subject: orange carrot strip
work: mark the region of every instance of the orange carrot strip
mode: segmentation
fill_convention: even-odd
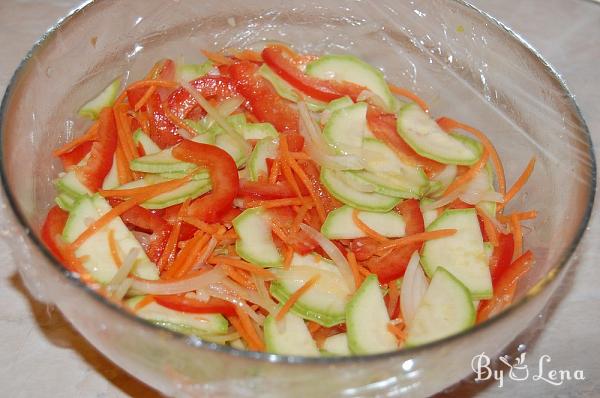
[[[238,317],[231,317],[226,317],[230,323],[238,333],[248,346],[249,350],[259,350],[260,345],[255,342],[242,325]]]
[[[70,152],[78,146],[86,142],[93,141],[97,139],[97,132],[99,124],[100,123],[96,122],[87,130],[85,134],[72,140],[61,147],[53,151],[53,155],[58,157],[59,156]]]
[[[368,236],[380,242],[388,242],[389,239],[380,234],[376,231],[371,228],[359,218],[359,211],[353,208],[352,215],[352,220],[360,230]]]
[[[352,272],[355,283],[355,288],[359,288],[362,282],[362,280],[361,275],[359,271],[359,267],[356,258],[355,253],[351,251],[348,251],[346,256]]]
[[[292,258],[293,258],[294,250],[292,246],[287,246],[284,258],[284,264],[283,262],[284,268],[284,269],[288,270],[291,266]]]
[[[114,230],[110,229],[108,233],[108,240],[111,256],[117,267],[121,267],[122,263],[122,261],[119,252],[117,243],[114,236]]]
[[[122,148],[121,145],[117,145],[115,153],[115,159],[116,163],[118,180],[120,185],[124,184],[133,180],[134,180],[133,174],[130,168]]]
[[[310,333],[313,334],[320,329],[321,329],[322,326],[321,325],[317,323],[312,321],[308,321],[308,328]]]
[[[513,233],[514,245],[514,257],[516,258],[520,257],[523,251],[523,238],[522,231],[519,219],[514,215],[510,216],[511,232]]]
[[[181,270],[186,267],[188,262],[193,261],[193,255],[197,253],[196,249],[198,245],[206,235],[202,232],[198,232],[190,240],[186,242],[185,246],[180,250],[171,266],[162,275],[161,273],[161,278],[166,279],[174,279]]]
[[[144,94],[140,99],[134,106],[134,111],[136,112],[140,110],[149,100],[157,89],[157,86],[152,86],[148,88]]]
[[[269,176],[268,180],[269,184],[275,184],[279,175],[281,168],[281,162],[279,159],[275,159],[272,165]]]
[[[189,224],[206,233],[212,235],[216,234],[219,230],[219,224],[209,224],[198,219],[194,217],[188,216],[183,216],[182,219],[185,223]]]
[[[191,248],[188,255],[186,252],[187,258],[188,259],[184,260],[179,268],[175,273],[174,278],[181,278],[188,274],[189,272],[196,263],[196,261],[202,252],[203,254],[204,249],[210,240],[212,236],[205,234],[201,234],[203,235],[201,239],[194,243],[193,247],[190,245]],[[173,270],[176,267],[172,267]]]
[[[289,242],[287,234],[285,232],[281,226],[277,221],[273,219],[271,222],[271,227],[272,231],[275,235],[276,236],[285,243]]]
[[[308,203],[312,203],[312,199],[308,197],[298,197],[296,198],[285,198],[281,199],[261,200],[252,200],[245,203],[245,206],[249,208],[252,207],[258,207],[271,208],[291,206],[304,205]]]
[[[293,221],[290,229],[291,233],[295,233],[299,231],[300,229],[300,225],[304,220],[308,211],[312,208],[312,203],[310,204],[306,204],[300,207]]]
[[[532,157],[527,166],[523,172],[511,188],[507,192],[504,196],[504,202],[499,204],[499,211],[504,207],[506,203],[513,199],[517,193],[521,190],[528,180],[534,169],[536,161],[536,157]]]
[[[251,273],[264,277],[274,279],[275,275],[271,272],[261,267],[245,261],[229,257],[223,256],[212,256],[206,261],[210,264],[223,264],[242,269]]]
[[[538,214],[539,213],[535,210],[530,210],[532,211],[518,212],[514,213],[510,215],[506,215],[498,214],[497,218],[500,222],[504,223],[508,223],[510,222],[510,218],[513,216],[520,221],[529,220],[537,218]]]
[[[162,254],[158,262],[159,270],[161,272],[166,269],[170,268],[173,262],[174,261],[182,223],[182,216],[186,213],[191,201],[189,197],[182,205],[179,210],[177,220],[172,228],[168,239]]]
[[[389,317],[393,317],[396,309],[398,305],[400,296],[399,290],[395,279],[388,284],[388,306],[387,306]]]
[[[429,109],[427,103],[423,100],[417,95],[411,91],[407,89],[396,86],[390,83],[388,83],[389,88],[394,94],[402,96],[411,100],[417,104],[423,111],[429,113]]]
[[[223,269],[230,279],[242,286],[250,289],[255,290],[255,285],[254,287],[253,283],[242,273],[246,271],[239,270],[227,265],[223,265]]]
[[[152,295],[147,295],[141,299],[133,308],[133,312],[137,312],[146,306],[154,302],[154,296]]]
[[[117,190],[118,189],[110,190],[99,190],[100,195],[107,197],[133,197],[148,194],[157,191],[161,193],[167,192],[176,188],[190,181],[195,171],[182,178],[163,182],[146,186],[134,188]]]
[[[198,133],[193,128],[183,121],[170,111],[169,107],[165,101],[163,104],[163,110],[168,119],[179,128],[184,130],[190,134],[192,136],[196,136]]]
[[[360,274],[364,276],[362,277],[367,277],[372,274],[368,269],[360,265],[358,269]]]
[[[282,320],[285,315],[300,298],[303,294],[307,291],[317,282],[321,275],[317,274],[311,278],[306,282],[297,290],[292,294],[280,309],[274,318],[278,321]]]
[[[500,158],[495,148],[492,143],[487,137],[487,136],[477,129],[471,126],[446,117],[436,119],[441,128],[447,131],[457,128],[462,129],[472,134],[481,141],[484,146],[488,151],[495,168],[498,181],[498,188],[500,193],[504,195],[506,192],[506,184],[504,168]]]
[[[313,200],[315,204],[315,208],[322,224],[325,221],[327,214],[322,203],[320,198],[314,190],[310,181],[308,177],[304,171],[297,163],[294,159],[288,158],[287,161],[292,170],[294,171],[301,181],[305,186]]]
[[[481,208],[476,206],[477,213],[483,222],[484,229],[488,237],[490,243],[495,247],[499,245],[499,242],[497,233],[496,228],[494,224],[490,218]]]
[[[169,181],[163,184],[156,184],[153,189],[148,190],[136,195],[114,207],[90,225],[79,236],[75,241],[70,244],[70,249],[75,250],[92,235],[105,226],[111,221],[133,207],[163,193],[178,188],[190,180],[193,174],[191,174],[181,179]]]
[[[257,63],[263,62],[262,56],[260,52],[252,51],[254,50],[244,49],[245,50],[238,51],[234,53],[234,57],[238,59],[238,60],[254,62],[259,62]]]
[[[393,334],[400,343],[404,341],[406,339],[406,335],[403,329],[402,329],[398,326],[391,323],[388,323],[387,328],[389,332]]]
[[[307,160],[311,160],[310,156],[303,152],[289,152],[289,156],[294,159]]]
[[[444,193],[444,196],[448,195],[468,183],[476,176],[478,172],[484,168],[489,156],[489,152],[484,148],[484,152],[478,162],[471,166],[468,171],[455,179],[446,189]]]
[[[119,95],[115,101],[115,104],[121,104],[127,96],[127,91],[133,89],[153,86],[167,88],[177,88],[179,85],[179,83],[173,81],[161,80],[154,80],[151,79],[147,80],[141,80],[136,82],[132,84],[128,87]],[[129,105],[134,105],[133,103]]]
[[[455,229],[442,229],[433,231],[418,233],[408,236],[389,241],[378,246],[377,252],[381,252],[393,248],[404,246],[418,242],[447,237],[455,234],[458,231]]]
[[[292,188],[298,197],[302,197],[301,191],[294,177],[290,166],[289,161],[290,160],[288,155],[289,149],[286,136],[281,134],[280,139],[279,149],[281,165],[281,170],[285,178]]]
[[[209,50],[201,50],[202,54],[208,59],[217,65],[230,65],[234,63],[232,62],[234,61],[220,53],[208,51]]]
[[[256,347],[257,350],[264,351],[265,349],[265,345],[258,335],[253,325],[252,321],[249,317],[247,313],[243,311],[237,306],[235,306],[236,313],[240,321],[243,328],[245,329],[248,336]]]

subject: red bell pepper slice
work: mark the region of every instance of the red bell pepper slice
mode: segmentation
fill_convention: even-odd
[[[61,248],[64,245],[61,241],[62,232],[67,221],[69,214],[57,206],[53,206],[49,211],[40,232],[41,239],[52,254],[60,260],[64,261],[63,254]]]
[[[378,242],[371,238],[365,237],[351,240],[349,244],[349,248],[355,255],[357,261],[365,261],[373,257],[376,252],[378,246]]]
[[[493,284],[495,285],[501,275],[510,267],[514,253],[514,241],[512,233],[506,234],[498,233],[498,246],[496,246],[490,259],[490,270]]]
[[[150,118],[149,134],[151,139],[162,149],[175,145],[181,141],[182,137],[177,133],[178,127],[166,116],[160,96],[158,92],[155,92],[148,101],[147,105]]]
[[[204,76],[189,83],[207,99],[215,99],[219,102],[226,99],[238,96],[235,86],[229,77],[223,76]],[[188,118],[193,112],[203,114],[203,110],[189,92],[184,88],[180,88],[171,93],[168,99],[169,110],[180,119]]]
[[[82,143],[70,151],[66,153],[59,155],[59,157],[63,165],[64,169],[68,169],[69,167],[77,165],[80,161],[84,159],[86,155],[90,152],[94,141],[88,141]]]
[[[299,117],[298,113],[291,105],[288,101],[280,97],[270,83],[256,73],[258,68],[255,64],[246,61],[233,64],[229,66],[229,72],[238,92],[248,100],[252,113],[259,121],[271,123],[279,132],[288,131],[298,131],[299,121]]]
[[[301,152],[304,146],[304,138],[301,134],[293,132],[287,131],[282,133],[286,138],[288,146],[288,150],[291,152]]]
[[[92,144],[88,161],[83,165],[75,168],[75,172],[81,182],[94,193],[101,187],[105,177],[111,169],[113,161],[113,157],[117,143],[117,134],[115,118],[112,108],[105,108],[100,112],[99,119],[99,125],[97,133],[97,140]]]
[[[279,182],[274,184],[242,180],[240,183],[240,188],[239,195],[242,197],[247,197],[259,199],[274,199],[295,197],[295,193],[291,187],[285,182]]]
[[[432,176],[442,171],[445,167],[445,165],[430,159],[424,157],[418,154],[401,138],[396,129],[396,116],[382,112],[377,108],[369,105],[367,115],[368,126],[377,139],[384,141],[388,145],[401,157],[411,163],[422,167],[428,176]]]
[[[180,295],[166,295],[162,296],[154,296],[155,303],[173,310],[189,313],[203,314],[204,313],[219,313],[224,315],[233,316],[236,314],[234,305],[227,301],[212,297],[206,302],[187,297]]]
[[[423,242],[399,247],[391,251],[388,255],[381,257],[375,257],[367,265],[370,270],[377,275],[380,283],[388,283],[403,276],[413,253],[421,249]],[[410,199],[404,201],[397,206],[398,210],[405,220],[406,226],[406,237],[418,233],[424,232],[424,223],[418,200]]]
[[[239,190],[239,179],[237,167],[232,157],[225,151],[218,147],[211,145],[199,143],[187,140],[183,140],[180,144],[173,148],[172,153],[174,157],[180,160],[197,164],[208,168],[212,185],[212,191],[206,195],[193,201],[189,207],[188,213],[206,222],[212,223],[219,221],[220,217],[231,208],[234,199],[237,195]]]

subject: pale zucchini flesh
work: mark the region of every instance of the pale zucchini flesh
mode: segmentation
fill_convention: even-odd
[[[319,356],[319,351],[303,319],[293,314],[288,312],[281,321],[277,321],[272,315],[267,316],[264,322],[264,332],[265,344],[268,351],[273,353],[285,355],[308,356]]]
[[[363,145],[363,139],[368,131],[366,115],[367,109],[367,104],[363,102],[359,102],[339,109],[333,112],[323,129],[323,135],[330,145],[334,146],[338,152],[343,153],[347,150],[354,151],[360,150]]]
[[[271,227],[269,218],[262,207],[248,208],[232,221],[233,226],[238,236],[236,243],[236,251],[240,257],[249,262],[265,267],[278,267],[282,266],[283,257],[277,248],[273,240]]]
[[[80,108],[78,112],[80,116],[94,120],[98,118],[100,113],[103,108],[112,106],[118,94],[121,82],[121,79],[115,79],[101,92],[96,97],[89,101]]]
[[[329,337],[324,340],[322,349],[323,353],[331,355],[340,356],[347,356],[352,355],[348,346],[348,339],[346,333],[341,333]]]
[[[355,239],[367,236],[356,224],[353,220],[353,208],[346,205],[332,211],[328,213],[327,217],[321,228],[321,232],[329,239]],[[405,235],[405,223],[403,218],[397,213],[393,211],[385,213],[381,213],[362,211],[358,211],[357,217],[369,227],[385,237],[401,237]]]

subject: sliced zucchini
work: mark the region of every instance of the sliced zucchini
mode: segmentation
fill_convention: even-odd
[[[368,131],[366,115],[368,105],[362,101],[358,103],[341,108],[333,112],[324,127],[323,134],[328,143],[334,146],[339,153],[344,153],[348,150],[353,151],[360,150],[363,145],[363,139],[366,135],[371,133]]]
[[[423,245],[421,260],[424,270],[428,276],[432,277],[436,269],[441,266],[451,273],[467,287],[474,299],[489,299],[492,295],[492,286],[490,272],[488,265],[488,259],[485,251],[481,232],[475,208],[467,209],[453,209],[444,211],[434,222],[427,227],[427,231],[433,231],[441,229],[456,229],[457,231],[454,235],[443,238],[428,241]]]
[[[281,267],[283,259],[273,240],[270,222],[268,217],[263,208],[258,207],[247,209],[238,216],[232,222],[233,226],[238,236],[236,243],[236,250],[239,256],[249,262],[266,267]]]
[[[252,181],[257,181],[260,175],[264,175],[268,174],[268,168],[266,160],[268,157],[273,159],[277,157],[278,145],[278,139],[268,138],[264,138],[257,143],[248,159],[247,167],[249,175],[249,179]]]
[[[233,137],[225,133],[217,134],[215,144],[222,149],[228,153],[234,160],[238,168],[242,167],[245,165],[248,155],[245,150],[245,149],[240,147],[237,142]]]
[[[425,227],[427,227],[438,218],[438,209],[424,210],[424,206],[433,202],[435,200],[427,198],[423,198],[420,202],[420,207],[422,214],[424,222]]]
[[[212,62],[209,60],[205,62],[200,64],[178,64],[176,68],[176,76],[179,81],[184,81],[189,82],[205,75],[212,70],[214,66]]]
[[[443,267],[438,267],[433,275],[431,282],[425,294],[416,311],[414,318],[409,327],[407,334],[406,346],[413,346],[425,344],[460,332],[469,328],[475,323],[475,308],[469,291],[461,282]]]
[[[324,340],[322,349],[324,353],[332,355],[341,356],[347,356],[352,355],[348,346],[348,339],[346,333],[341,333],[329,337]]]
[[[79,109],[78,113],[80,116],[95,120],[99,117],[100,112],[103,108],[112,106],[118,95],[121,83],[121,79],[116,79],[108,85],[103,91],[94,98],[86,103]]]
[[[386,82],[382,72],[357,57],[350,55],[326,55],[308,64],[305,71],[308,75],[328,80],[332,79],[354,83],[366,88],[381,98],[389,112],[396,112],[398,105],[397,99],[392,94]]]
[[[226,318],[220,314],[212,314],[208,313],[202,314],[197,314],[178,311],[165,307],[154,301],[135,311],[136,315],[153,323],[164,328],[189,335],[194,335],[200,337],[226,334],[228,331],[229,324]],[[125,305],[133,310],[136,306],[146,296],[136,296],[125,301]]]
[[[260,75],[272,84],[276,92],[282,97],[293,102],[298,102],[305,100],[309,109],[314,112],[319,112],[323,110],[326,104],[307,96],[303,99],[292,86],[280,77],[265,64],[263,64],[258,70],[259,75]]]
[[[332,262],[314,254],[309,254],[304,256],[294,253],[290,268],[286,270],[280,269],[272,270],[278,278],[270,283],[270,293],[279,301],[283,303],[298,289],[314,276],[319,275],[319,279],[309,290],[304,293],[294,305],[291,310],[297,315],[325,326],[329,327],[345,322],[345,309],[351,294],[347,287],[339,270]]]
[[[399,111],[397,119],[397,130],[399,134],[413,150],[422,156],[446,164],[467,165],[471,165],[477,162],[480,156],[480,152],[464,141],[456,138],[443,131],[435,121],[416,104],[408,104]]]
[[[168,148],[159,152],[137,158],[131,161],[130,168],[134,171],[149,173],[162,173],[185,172],[190,171],[196,167],[193,163],[184,162],[172,156],[172,148]]]
[[[107,190],[115,188],[119,185],[119,181],[117,165],[116,159],[116,155],[117,154],[113,155],[113,161],[110,169],[108,173],[105,177],[103,181],[102,188],[103,189]]]
[[[182,203],[187,199],[194,199],[210,191],[211,189],[211,183],[209,179],[205,179],[201,180],[192,180],[177,188],[168,192],[163,193],[141,204],[142,207],[149,209],[161,209]],[[115,188],[118,190],[143,187],[167,181],[167,180],[157,176],[149,175],[142,179],[132,181]]]
[[[113,260],[109,246],[109,231],[113,231],[115,240],[118,244],[119,250],[123,258],[134,248],[138,252],[132,274],[145,279],[158,279],[158,270],[155,264],[150,261],[141,245],[118,216],[82,243],[80,247],[75,251],[76,256],[82,259],[83,265],[95,281],[105,284],[109,282],[117,271],[118,267]],[[92,197],[86,195],[81,197],[74,206],[70,213],[63,232],[63,238],[68,243],[75,241],[91,222],[96,220],[109,211],[111,207],[99,194]]]
[[[281,321],[277,321],[272,315],[267,316],[264,322],[264,335],[267,351],[284,355],[311,356],[319,356],[319,351],[303,319],[291,313],[287,313]]]
[[[321,169],[320,180],[334,197],[344,203],[361,210],[380,212],[388,212],[402,200],[397,197],[388,196],[373,192],[362,192],[352,187],[343,179],[338,176],[336,171],[324,167]]]
[[[328,214],[326,219],[321,228],[321,232],[329,239],[354,239],[367,236],[353,221],[353,208],[346,205],[332,211]],[[358,218],[369,227],[384,236],[389,237],[401,237],[405,235],[405,223],[402,217],[397,213],[393,211],[382,213],[359,211]]]
[[[346,96],[330,101],[325,108],[325,110],[330,112],[332,113],[337,110],[353,105],[354,103],[350,97]]]
[[[244,139],[249,140],[258,140],[266,138],[278,138],[279,134],[272,124],[268,123],[248,123],[241,127],[241,131]]]
[[[136,145],[141,145],[145,155],[149,155],[157,153],[161,151],[160,147],[146,134],[140,129],[137,129],[133,134],[133,140]]]
[[[93,193],[82,183],[81,183],[76,174],[75,171],[72,170],[67,172],[59,178],[54,182],[56,189],[61,193],[65,193],[70,196],[74,198],[80,197],[84,195],[90,195]]]
[[[372,274],[365,279],[360,287],[355,293],[346,310],[346,321],[348,344],[350,351],[354,354],[374,354],[396,350],[398,346],[395,336],[388,329],[388,325],[390,320],[381,289],[376,275]]]
[[[70,212],[73,208],[76,202],[76,199],[69,195],[65,193],[60,193],[55,199],[55,203],[63,210]]]

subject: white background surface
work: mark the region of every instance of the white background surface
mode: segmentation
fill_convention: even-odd
[[[156,393],[113,365],[77,334],[57,311],[35,302],[25,290],[17,274],[5,242],[0,242],[0,396],[13,397],[155,397]],[[600,265],[596,262],[600,235],[600,217],[593,217],[587,236],[580,247],[578,264],[567,277],[559,292],[560,301],[555,302],[516,343],[526,343],[530,376],[538,372],[538,360],[542,354],[549,354],[553,360],[544,369],[583,369],[585,381],[567,381],[561,386],[553,386],[542,381],[506,381],[502,389],[495,383],[475,384],[467,380],[441,396],[447,397],[476,397],[600,396]],[[518,1],[496,0],[473,0],[472,2],[503,21],[530,42],[561,74],[576,97],[590,128],[595,145],[600,144],[600,5],[580,0],[536,0]],[[4,89],[19,61],[43,32],[79,2],[75,0],[0,0],[0,93]]]

